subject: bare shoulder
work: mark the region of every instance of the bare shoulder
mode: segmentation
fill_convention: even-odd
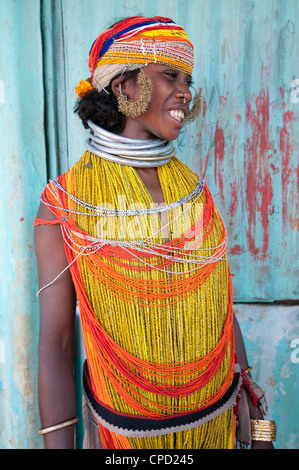
[[[56,218],[55,214],[48,208],[46,204],[42,203],[41,202],[36,217],[45,220],[55,220]]]
[[[34,230],[34,234],[35,248],[37,257],[48,257],[55,256],[57,261],[57,256],[62,256],[65,261],[65,253],[61,231],[60,225],[58,224],[50,225],[42,224],[35,226]],[[37,213],[36,217],[43,220],[50,221],[56,220],[56,216],[45,204],[41,203]]]

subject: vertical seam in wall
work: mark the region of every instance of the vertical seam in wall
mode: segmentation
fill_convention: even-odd
[[[65,45],[64,30],[64,20],[63,11],[62,0],[60,0],[60,6],[61,28],[61,34],[63,53],[64,58],[63,65],[64,90],[64,112],[65,124],[64,129],[66,132],[66,145],[65,147],[67,164],[68,169],[70,167],[69,154],[69,149],[67,136],[68,134],[68,117],[67,102],[65,90],[67,89],[66,82],[67,79],[66,74],[66,61],[67,57]],[[61,166],[59,146],[59,138],[58,141],[58,154],[59,168],[61,171]]]
[[[47,181],[52,178],[65,171],[65,166],[69,166],[69,156],[67,136],[67,117],[66,77],[67,73],[66,60],[66,54],[64,40],[63,11],[63,6],[61,0],[49,0],[49,3],[40,0],[40,22],[42,49],[43,78],[44,100],[44,132],[45,138],[46,160]]]
[[[44,100],[43,111],[43,115],[44,137],[45,146],[46,164],[46,181],[48,181],[50,177],[49,158],[49,138],[47,130],[47,110],[48,102],[47,104],[46,82],[46,78],[45,55],[45,37],[43,29],[43,0],[40,0],[40,27],[41,41],[42,63],[42,68],[43,90],[43,96]]]

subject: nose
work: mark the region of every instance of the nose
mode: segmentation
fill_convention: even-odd
[[[188,85],[186,84],[183,86],[179,87],[176,93],[176,97],[182,100],[184,104],[188,104],[191,102],[192,98],[191,92]]]

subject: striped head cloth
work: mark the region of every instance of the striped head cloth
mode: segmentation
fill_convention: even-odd
[[[156,63],[170,66],[191,75],[193,70],[194,61],[193,50],[193,46],[189,40],[186,33],[183,28],[170,19],[163,17],[152,17],[148,18],[138,16],[131,17],[117,23],[99,36],[94,42],[90,50],[89,59],[89,69],[91,73],[91,82],[94,88],[100,91],[109,85],[112,78],[127,71],[139,68],[150,63]]]

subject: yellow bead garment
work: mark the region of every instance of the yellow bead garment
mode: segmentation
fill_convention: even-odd
[[[211,351],[219,339],[226,318],[228,301],[228,265],[224,257],[202,285],[186,299],[172,304],[166,301],[154,301],[149,294],[148,300],[143,305],[123,300],[104,283],[96,280],[87,262],[87,257],[81,256],[79,260],[85,291],[96,317],[106,332],[125,350],[139,358],[154,363],[173,363],[192,360]],[[72,169],[73,193],[77,198],[92,204],[118,208],[120,203],[125,210],[139,204],[141,208],[153,206],[153,200],[135,169],[105,160],[86,152]],[[233,410],[229,409],[214,419],[194,429],[165,435],[140,438],[127,438],[131,448],[171,449],[228,448],[232,447]],[[76,225],[82,230],[90,235],[115,240],[122,238],[129,240],[142,239],[157,234],[150,239],[156,243],[163,243],[162,233],[158,230],[165,224],[165,219],[161,221],[158,215],[131,217],[90,217],[82,213],[75,216]],[[189,407],[209,397],[218,390],[228,373],[229,361],[229,350],[217,374],[207,385],[186,397],[176,398],[156,394],[142,390],[137,391],[145,398],[134,397],[143,406],[160,412],[160,408],[155,407],[155,403],[168,407],[168,414],[174,414],[177,407]],[[198,181],[197,176],[178,159],[172,158],[169,163],[157,169],[165,203],[169,204],[180,199],[193,191]],[[167,272],[156,270],[124,273],[132,277],[164,280],[173,275],[168,271],[178,272],[190,270],[190,264],[184,265],[174,262]],[[131,414],[140,414],[122,398],[104,374],[107,393],[115,410]],[[168,211],[168,221],[176,220],[168,225],[168,236],[171,241],[183,227],[184,216],[178,217],[184,210],[184,206]],[[221,234],[220,216],[216,210],[215,224],[211,233],[203,242],[203,248],[208,256],[217,245]],[[205,203],[205,198],[203,193],[189,215],[193,221]],[[99,398],[105,400],[101,386],[96,390]],[[84,212],[78,203],[74,207],[79,212]],[[113,267],[124,272],[124,267]]]

